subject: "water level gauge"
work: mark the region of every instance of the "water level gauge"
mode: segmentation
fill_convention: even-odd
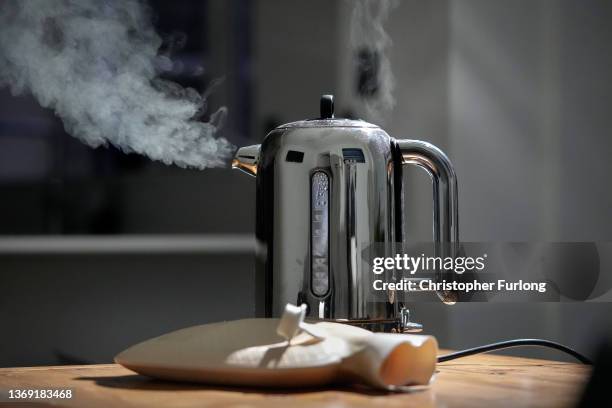
[[[311,290],[315,296],[322,296],[326,295],[329,289],[329,198],[330,180],[328,174],[322,171],[315,171],[311,178],[311,224],[310,228],[311,232]]]

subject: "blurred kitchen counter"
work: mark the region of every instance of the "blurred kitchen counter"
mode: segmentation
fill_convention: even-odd
[[[37,406],[85,407],[148,407],[153,406],[208,407],[226,406],[271,407],[328,407],[349,406],[370,407],[374,406],[421,407],[503,407],[507,406],[554,407],[574,406],[589,375],[590,367],[578,364],[493,355],[479,355],[441,364],[431,389],[410,393],[384,393],[363,388],[333,387],[317,389],[268,390],[187,384],[158,381],[135,374],[121,366],[112,364],[104,365],[65,366],[0,369],[0,404],[7,403],[8,389],[71,389],[74,396],[69,400],[35,401]]]
[[[89,235],[57,236],[0,236],[0,255],[75,254],[200,254],[210,253],[229,254],[255,253],[255,237],[250,234],[188,234],[180,235],[176,234],[166,235],[132,235],[117,235],[95,236]]]

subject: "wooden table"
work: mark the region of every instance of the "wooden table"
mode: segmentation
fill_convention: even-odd
[[[469,357],[450,362],[440,364],[434,383],[429,390],[404,394],[383,393],[370,390],[339,387],[309,390],[266,390],[208,386],[157,381],[137,375],[117,365],[68,366],[0,369],[0,406],[31,407],[57,406],[66,407],[156,407],[161,406],[184,407],[338,407],[354,406],[372,408],[384,406],[395,407],[560,407],[573,406],[578,398],[588,376],[590,368],[578,364],[500,356],[490,354]],[[74,393],[74,399],[45,401],[28,404],[20,403],[6,404],[7,390],[13,388],[26,389],[71,388]]]

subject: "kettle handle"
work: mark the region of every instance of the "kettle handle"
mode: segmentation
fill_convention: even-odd
[[[433,213],[433,235],[435,246],[436,256],[452,256],[456,254],[459,241],[458,208],[458,193],[457,180],[452,163],[440,149],[433,145],[423,141],[405,139],[401,140],[395,139],[400,153],[402,165],[416,165],[426,170],[432,179],[434,212]],[[437,295],[444,303],[451,304],[457,301],[457,293],[450,291],[437,291]],[[440,281],[442,277],[440,271],[436,271],[436,280]]]

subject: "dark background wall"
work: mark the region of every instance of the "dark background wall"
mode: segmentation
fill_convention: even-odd
[[[137,341],[187,325],[253,316],[253,280],[254,179],[228,169],[197,171],[168,167],[108,148],[90,149],[64,133],[60,120],[27,97],[14,98],[5,90],[0,91],[0,235],[0,366],[110,361],[113,355]],[[396,109],[381,123],[393,137],[429,140],[448,152],[459,174],[461,236],[465,241],[609,241],[612,234],[612,192],[608,178],[612,171],[609,108],[612,104],[611,3],[604,1],[545,0],[541,1],[466,0],[462,2],[402,0],[386,25],[393,42],[389,55],[396,78]],[[351,3],[325,0],[205,1],[153,2],[159,29],[166,34],[181,30],[188,35],[187,45],[174,58],[206,67],[205,74],[195,78],[177,73],[171,78],[204,91],[214,78],[225,77],[208,101],[211,107],[227,105],[230,116],[223,134],[238,146],[260,142],[267,131],[279,123],[315,116],[320,93],[336,93],[338,110],[368,119],[356,96],[353,59],[348,38]],[[446,347],[457,348],[513,337],[547,337],[589,351],[612,323],[609,303],[461,304],[452,307],[429,302],[412,305],[413,316]],[[410,237],[427,240],[431,232],[431,186],[424,175],[416,171],[406,174],[407,223]],[[611,274],[612,258],[602,253],[601,274]],[[558,358],[556,354],[520,351],[524,354]]]

